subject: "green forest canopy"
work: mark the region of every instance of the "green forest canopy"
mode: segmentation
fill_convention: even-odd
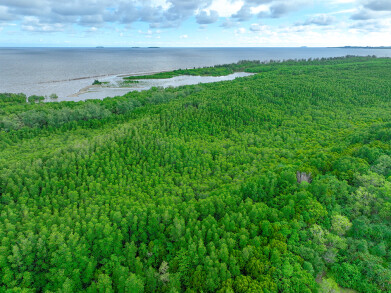
[[[129,93],[125,96],[80,102],[43,103],[33,97],[28,103],[24,95],[0,94],[0,292],[11,292],[310,292],[337,289],[336,284],[362,292],[391,292],[391,98],[391,59],[369,57],[349,57],[253,64],[244,70],[258,74],[230,81]],[[311,173],[311,182],[297,183],[297,172]],[[321,288],[315,278],[321,275],[325,277]]]

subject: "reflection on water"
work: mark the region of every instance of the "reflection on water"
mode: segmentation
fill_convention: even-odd
[[[108,82],[112,85],[109,87],[94,87],[92,86],[79,94],[67,97],[61,97],[56,101],[81,101],[89,99],[102,99],[108,97],[120,96],[132,91],[138,91],[147,90],[153,87],[162,87],[166,88],[171,86],[176,87],[186,85],[191,85],[201,83],[208,83],[232,80],[236,78],[252,75],[253,74],[241,72],[225,76],[220,76],[216,77],[212,76],[180,76],[167,79],[157,79],[141,80],[137,83],[131,84],[125,88],[117,86],[123,81],[122,77],[114,76],[103,78],[99,80],[102,82]]]

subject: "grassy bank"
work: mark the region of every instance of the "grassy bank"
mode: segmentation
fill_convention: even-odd
[[[170,71],[157,73],[148,75],[144,75],[124,77],[125,80],[130,80],[153,79],[166,79],[178,76],[186,75],[195,76],[224,76],[238,72],[244,72],[250,68],[259,66],[261,64],[260,61],[241,61],[235,64],[217,65],[213,67],[209,67],[188,69],[181,69]]]

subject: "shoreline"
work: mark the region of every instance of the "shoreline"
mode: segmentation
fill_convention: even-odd
[[[173,70],[166,70],[162,71],[157,71],[145,72],[126,74],[115,74],[103,75],[99,75],[88,77],[84,77],[65,80],[58,81],[42,82],[39,84],[62,82],[79,80],[96,78],[100,77],[104,77],[109,78],[107,77],[118,78],[122,78],[130,76],[144,76],[157,74],[162,73],[170,72]],[[104,88],[100,85],[90,85],[82,88],[77,92],[67,96],[67,97],[72,98],[76,98],[83,94],[87,93],[90,89],[97,88]],[[116,87],[120,89],[124,88],[128,88],[126,87]],[[106,87],[109,88],[111,87]]]
[[[76,98],[83,94],[87,93],[90,90],[88,89],[94,88],[98,88],[101,86],[99,85],[91,85],[89,86],[83,87],[83,88],[78,91],[78,92],[68,96],[66,97],[72,98]]]
[[[66,97],[71,98],[77,98],[93,89],[129,89],[129,91],[137,90],[133,85],[135,84],[128,84],[131,86],[122,86],[118,84],[110,84],[113,86],[92,85],[86,86],[82,88],[77,92]],[[253,75],[253,73],[241,72],[235,72],[229,75],[211,76],[201,76],[185,75],[175,76],[170,78],[154,79],[145,79],[135,80],[143,82],[147,82],[153,80],[165,80],[165,81],[183,76],[184,77],[191,77],[196,78],[194,77],[207,78],[217,78],[226,77],[237,74],[247,74],[244,76]],[[128,76],[141,76],[140,73],[135,73],[132,75],[118,75],[112,76],[115,78],[122,78]],[[143,75],[150,75],[167,72],[172,72],[170,71],[160,71],[158,72],[151,72]],[[217,81],[205,82],[206,83],[210,83],[217,82],[225,80],[215,80]],[[233,80],[241,76],[239,76],[232,79],[227,80]],[[188,83],[191,84],[193,83]],[[155,85],[158,86],[160,85]],[[146,90],[148,89],[143,89]]]
[[[120,77],[137,76],[144,76],[156,74],[170,72],[175,70],[176,69],[172,70],[166,70],[160,71],[144,72],[128,74],[122,74],[116,75],[116,77]]]
[[[119,74],[106,74],[90,76],[80,77],[67,79],[61,80],[45,81],[39,82],[36,84],[47,84],[65,82],[90,79],[96,78],[113,77],[118,77],[137,76],[143,76],[156,74],[161,73],[170,72],[174,70],[165,70],[163,71],[157,71],[145,72],[126,74],[123,73]]]

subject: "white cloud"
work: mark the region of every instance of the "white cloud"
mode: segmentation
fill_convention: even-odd
[[[62,31],[66,28],[63,24],[57,23],[53,24],[41,23],[37,17],[25,17],[21,27],[24,31],[35,32],[58,32]]]
[[[219,44],[248,46],[255,45],[259,46],[320,45],[326,46],[363,44],[368,45],[387,45],[386,41],[391,37],[391,0],[68,0],[64,1],[54,0],[0,0],[0,27],[14,25],[12,36],[6,28],[1,35],[17,39],[21,30],[39,33],[69,32],[67,37],[78,39],[79,35],[70,35],[76,31],[75,26],[83,27],[83,32],[94,32],[102,35],[111,30],[113,37],[120,38],[123,30],[128,37],[127,29],[138,30],[140,35],[156,40],[165,29],[180,27],[184,21],[189,20],[179,33],[175,32],[162,34],[162,42],[171,46],[177,44],[214,45]],[[202,35],[203,40],[209,36],[209,44],[198,43],[197,35]],[[205,31],[206,25],[218,22],[221,28],[214,28]],[[303,20],[299,23],[293,22],[299,17]],[[298,13],[299,9],[307,14]],[[265,18],[260,25],[260,18]],[[324,8],[323,12],[318,10]]]
[[[251,13],[253,14],[257,14],[261,12],[267,12],[269,9],[269,5],[265,5],[263,4],[255,7],[251,7]]]
[[[196,16],[196,22],[199,24],[210,24],[215,22],[218,21],[219,17],[219,16],[218,12],[214,10],[210,10],[209,12],[205,10],[201,10]]]
[[[306,19],[302,25],[310,25],[327,26],[333,24],[336,20],[337,19],[333,16],[326,14],[318,14],[320,15],[315,15],[310,17]]]
[[[331,4],[345,4],[354,3],[358,3],[358,1],[356,0],[333,0],[329,1],[325,1],[327,2],[331,2]]]
[[[231,20],[230,18],[226,18],[222,24],[221,23],[221,27],[226,28],[224,29],[228,29],[239,26],[240,24],[239,22]]]
[[[362,0],[315,0],[318,2],[322,2],[327,5],[334,5],[334,6],[350,4],[360,4],[358,3]]]
[[[168,9],[170,7],[170,3],[168,1],[164,0],[151,0],[153,1],[149,1],[151,2],[151,6],[156,7],[163,7],[161,8],[165,10]]]
[[[240,28],[239,28],[235,30],[235,34],[245,34],[246,33],[246,29],[242,27]]]
[[[260,33],[260,32],[264,33],[268,31],[270,31],[270,27],[266,25],[261,25],[257,23],[254,23],[253,25],[252,23],[249,29],[252,32],[256,33]]]
[[[240,0],[214,0],[209,7],[206,8],[209,10],[214,10],[218,12],[221,17],[229,17],[235,13],[239,11],[244,4],[244,1]]]
[[[157,34],[159,34],[162,32],[159,30],[154,30],[156,31],[149,29],[145,31],[139,30],[138,31],[139,34],[150,36]]]
[[[250,31],[257,32],[261,31],[261,26],[258,24],[252,24],[250,27]]]
[[[358,11],[357,10],[356,8],[355,8],[350,9],[341,10],[337,11],[328,13],[331,15],[346,14],[350,14]]]

